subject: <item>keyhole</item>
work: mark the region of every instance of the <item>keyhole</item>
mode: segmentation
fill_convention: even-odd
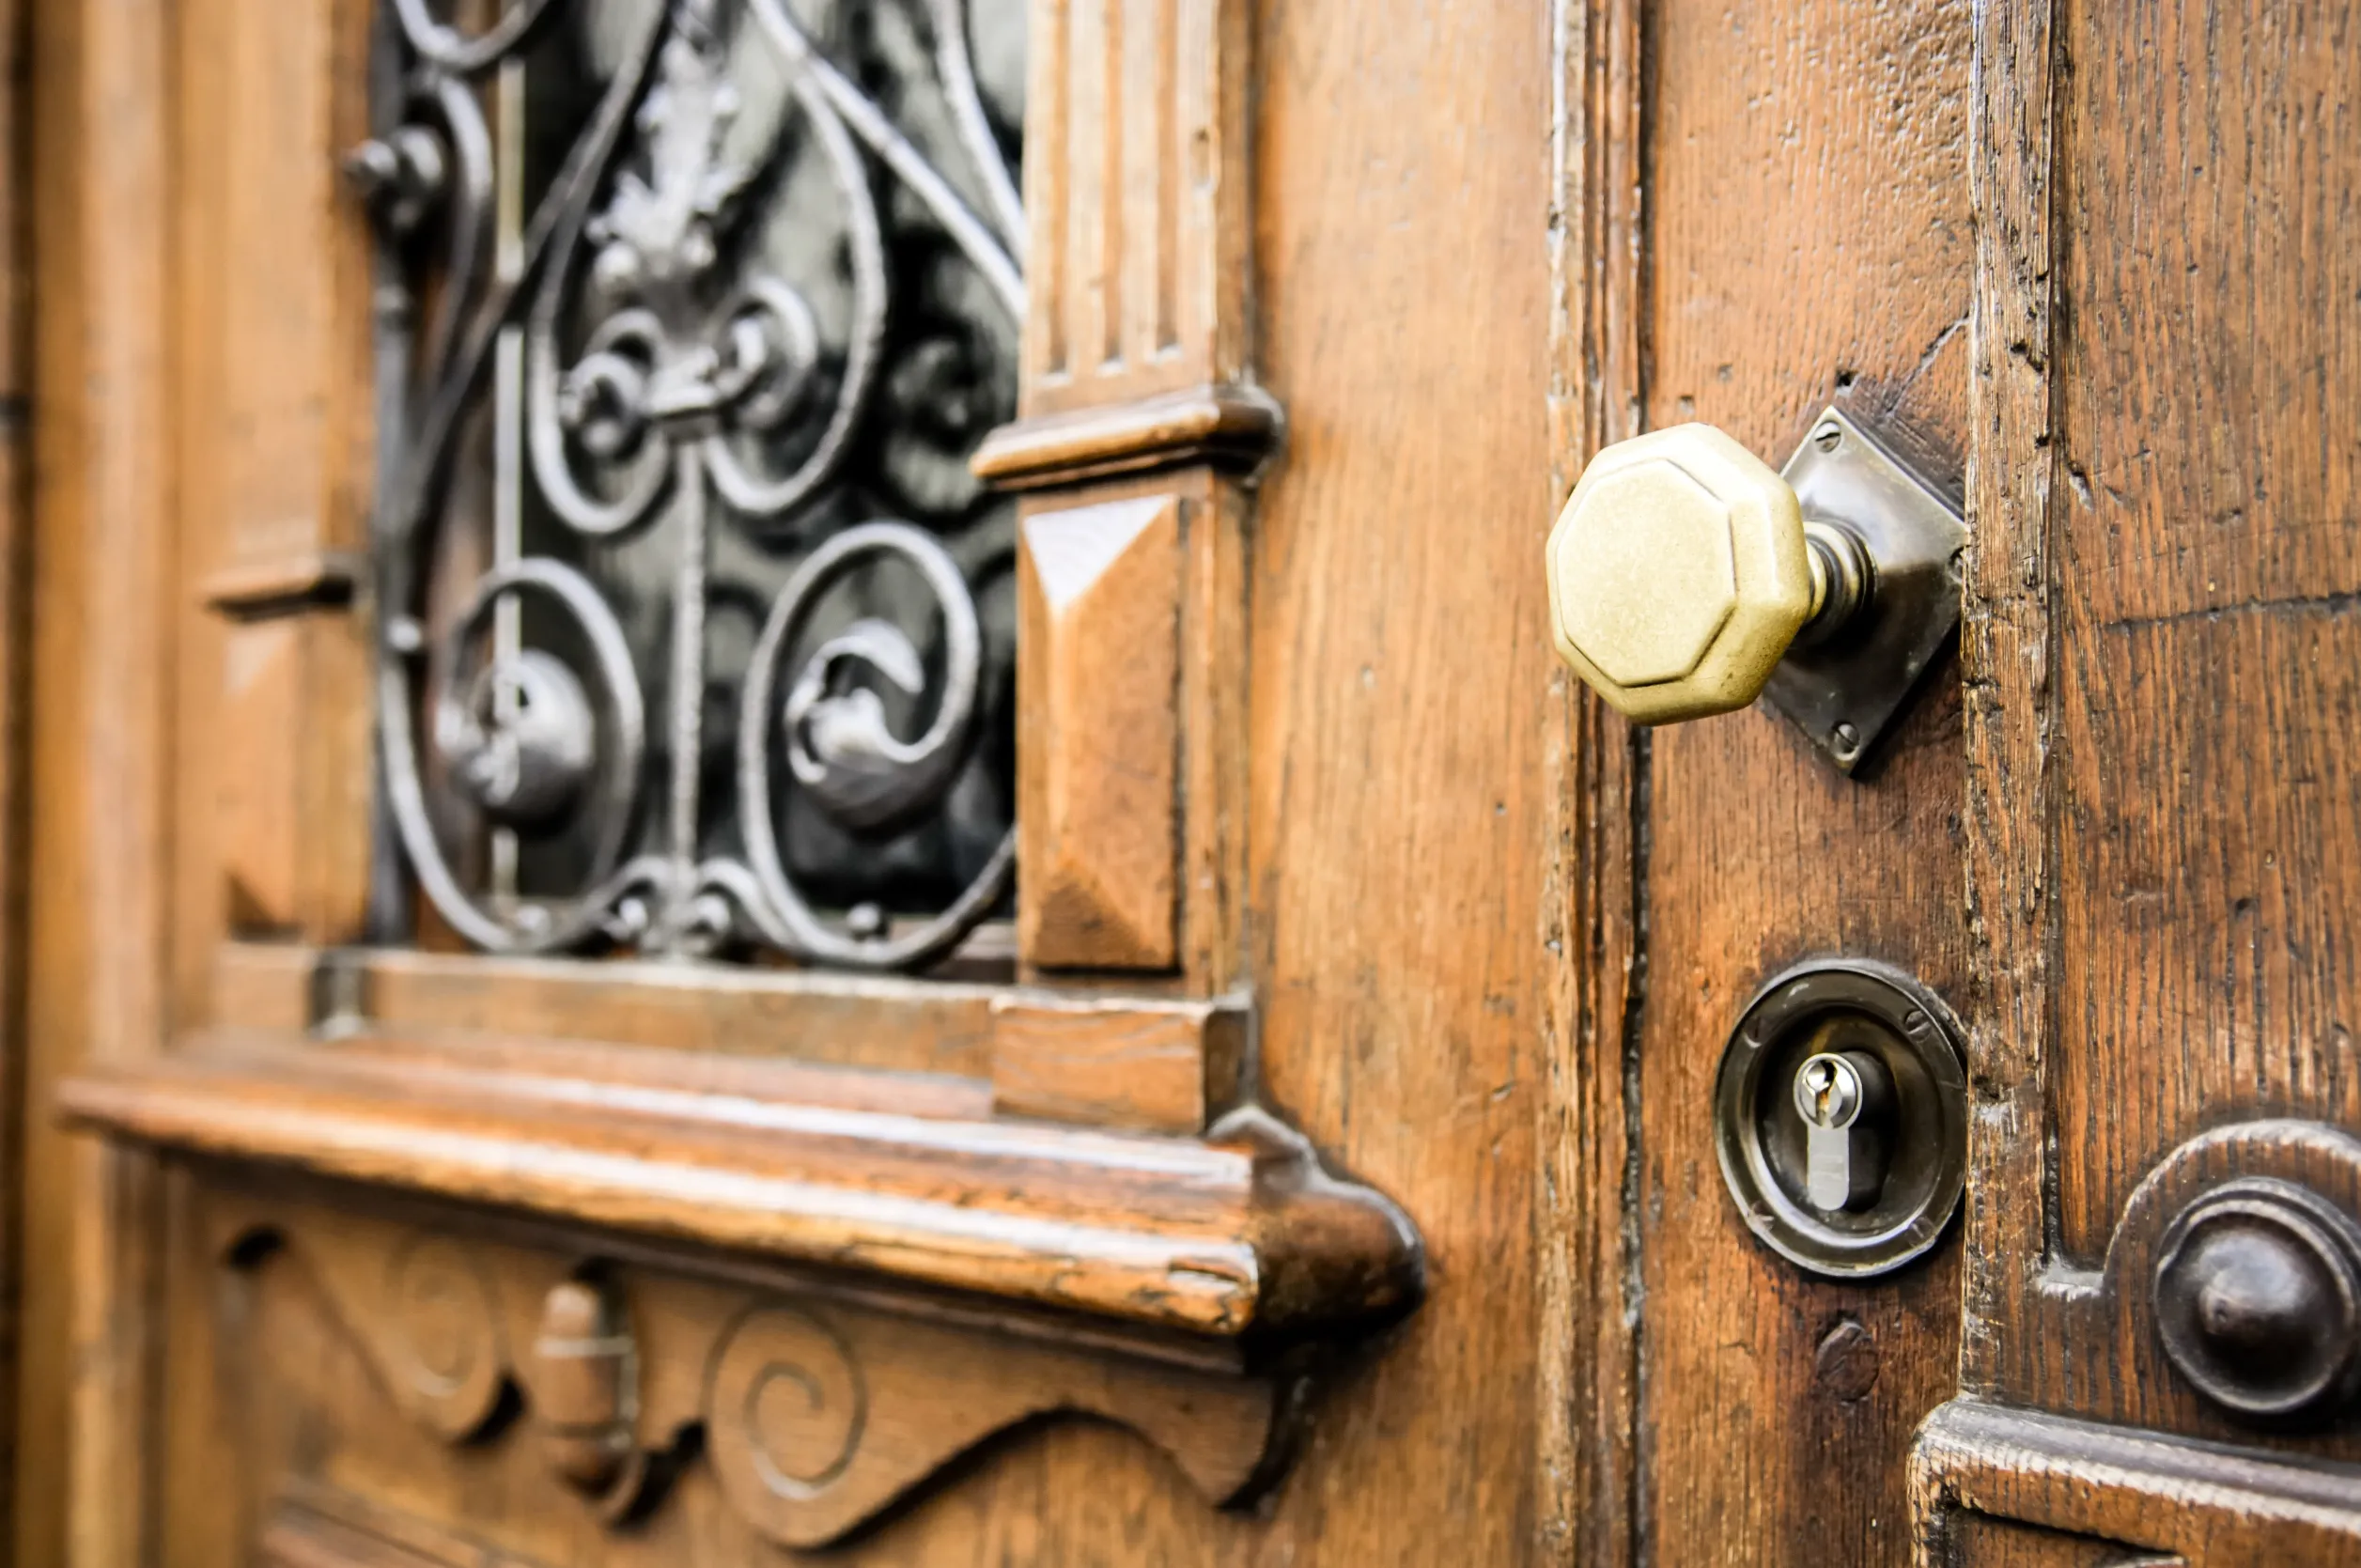
[[[1826,1052],[1810,1058],[1798,1072],[1797,1110],[1807,1122],[1823,1130],[1840,1130],[1850,1126],[1859,1113],[1863,1097],[1863,1079],[1861,1072],[1848,1058]]]

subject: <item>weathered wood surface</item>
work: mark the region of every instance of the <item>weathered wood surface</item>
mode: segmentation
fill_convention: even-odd
[[[508,1488],[513,1504],[463,1528],[511,1544],[591,1533],[588,1552],[551,1553],[566,1561],[677,1561],[685,1537],[707,1531],[728,1544],[714,1560],[755,1560],[763,1543],[813,1547],[841,1539],[927,1483],[952,1460],[1015,1425],[1072,1414],[1117,1423],[1168,1455],[1211,1504],[1229,1500],[1261,1479],[1286,1416],[1285,1380],[1067,1343],[987,1316],[903,1312],[839,1282],[731,1263],[706,1270],[686,1251],[657,1264],[570,1250],[561,1230],[505,1236],[384,1209],[366,1193],[286,1187],[224,1185],[195,1213],[214,1252],[218,1296],[267,1307],[225,1323],[223,1351],[247,1369],[239,1394],[248,1412],[303,1410],[319,1428],[310,1443],[284,1449],[249,1425],[270,1490],[359,1482],[361,1495],[402,1498],[414,1489],[370,1468],[413,1435],[432,1439],[420,1479],[468,1473]],[[300,1360],[278,1364],[256,1331],[333,1335],[368,1372],[342,1385]],[[586,1380],[582,1349],[604,1353],[603,1371]],[[718,1489],[722,1512],[696,1506]]]
[[[1924,1568],[2058,1568],[2083,1562],[2113,1568],[2273,1568],[2300,1562],[2310,1568],[2346,1568],[2361,1561],[2361,1468],[2264,1456],[2214,1445],[1962,1400],[1936,1411],[1920,1435],[1912,1462],[1913,1502],[1920,1522],[1916,1560]],[[2112,1554],[2060,1544],[2060,1536],[2111,1544]]]
[[[2361,974],[2342,927],[2361,889],[2361,797],[2348,737],[2361,709],[2361,645],[2350,610],[2361,575],[2361,434],[2345,412],[2361,394],[2361,336],[2352,214],[2361,180],[2349,6],[2142,7],[2135,25],[2024,0],[1980,12],[1973,163],[1979,215],[1968,680],[1968,884],[1977,937],[1976,1119],[1965,1373],[1970,1388],[2017,1401],[2188,1429],[2208,1421],[2167,1378],[2140,1389],[2082,1382],[2071,1302],[2044,1285],[2043,1266],[2098,1267],[2137,1184],[2183,1139],[2240,1119],[2284,1115],[2353,1126],[2361,1109],[2349,1022]]]
[[[1759,710],[1637,736],[1579,695],[1564,786],[1587,792],[1561,843],[1568,959],[1584,968],[1565,1003],[1572,1054],[1543,1132],[1556,1145],[1552,1218],[1589,1228],[1555,1265],[1570,1414],[1542,1450],[1549,1535],[1589,1561],[1890,1563],[1908,1534],[1903,1460],[1911,1429],[1953,1389],[1958,1253],[1951,1243],[1899,1277],[1856,1286],[1812,1281],[1751,1239],[1725,1190],[1712,1149],[1711,1086],[1725,1038],[1756,986],[1790,962],[1822,953],[1884,957],[1956,998],[1969,978],[1955,838],[1962,786],[1955,669],[1938,668],[1882,765],[1848,782],[1775,715]],[[1778,465],[1828,400],[1954,475],[1963,456],[1968,246],[1963,142],[1968,30],[1961,3],[1623,7],[1603,2],[1570,9],[1566,101],[1589,118],[1561,130],[1560,422],[1561,487],[1587,451],[1643,427],[1710,421]]]

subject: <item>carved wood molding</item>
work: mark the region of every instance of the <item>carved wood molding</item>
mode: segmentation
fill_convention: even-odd
[[[800,971],[630,962],[577,962],[234,942],[220,950],[215,970],[216,1025],[227,1033],[369,1035],[404,1041],[412,1060],[480,1067],[495,1060],[533,1072],[644,1087],[690,1089],[789,1102],[940,1117],[1017,1116],[1113,1129],[1198,1135],[1243,1101],[1248,1005],[1243,997],[1150,997]],[[741,1041],[770,1040],[792,1056],[747,1053]]]
[[[1024,203],[1031,233],[1019,412],[1027,418],[1071,409],[1124,403],[1190,386],[1243,381],[1249,352],[1248,23],[1244,0],[1033,0],[1030,23],[1032,78],[1027,100]]]
[[[518,1057],[367,1036],[332,1042],[268,1035],[208,1036],[162,1060],[80,1077],[60,1090],[67,1115],[118,1139],[218,1159],[290,1167],[325,1176],[873,1276],[883,1281],[1021,1303],[1092,1320],[1264,1348],[1359,1329],[1407,1311],[1421,1288],[1419,1246],[1406,1217],[1375,1191],[1328,1177],[1301,1138],[1256,1109],[1235,1111],[1200,1139],[1151,1137],[774,1099],[614,1077],[618,1053],[567,1053],[528,1046]]]
[[[217,1255],[240,1268],[299,1266],[397,1407],[443,1442],[479,1445],[537,1439],[551,1472],[611,1523],[654,1514],[683,1464],[707,1465],[730,1506],[761,1535],[784,1546],[821,1546],[867,1523],[979,1442],[1025,1421],[1069,1411],[1114,1421],[1164,1450],[1211,1502],[1231,1502],[1268,1475],[1288,1378],[1246,1376],[896,1312],[781,1274],[762,1281],[621,1263],[513,1241],[313,1194],[291,1198],[231,1181],[208,1185],[204,1219]]]
[[[1253,383],[1250,303],[1250,28],[1244,0],[1033,0],[1025,170],[1029,290],[1020,362],[1018,420],[986,437],[971,460],[979,477],[1028,494],[1019,513],[1018,952],[1030,970],[1177,973],[1189,992],[1212,996],[1236,986],[1243,971],[1247,521],[1243,486],[1275,451],[1284,425],[1279,404]]]
[[[2186,1563],[2210,1568],[2272,1568],[2299,1562],[2320,1568],[2361,1564],[2361,1469],[1959,1400],[1938,1408],[1921,1427],[1911,1459],[1911,1485],[1918,1562],[1925,1568],[1968,1568],[2040,1560],[1981,1548],[1981,1521],[2007,1521],[2120,1547],[2103,1557],[2058,1558],[2130,1568],[2131,1563]]]

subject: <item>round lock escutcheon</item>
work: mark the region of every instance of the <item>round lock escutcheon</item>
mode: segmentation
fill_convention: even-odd
[[[1966,1087],[1961,1026],[1941,999],[1904,971],[1869,959],[1822,959],[1801,964],[1770,980],[1745,1010],[1725,1047],[1715,1087],[1716,1149],[1725,1181],[1746,1224],[1764,1245],[1810,1274],[1860,1280],[1890,1272],[1925,1254],[1940,1238],[1962,1201],[1966,1164]]]

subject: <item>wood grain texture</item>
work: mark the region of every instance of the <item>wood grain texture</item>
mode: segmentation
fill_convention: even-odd
[[[487,1547],[483,1541],[325,1487],[299,1486],[276,1502],[262,1529],[256,1546],[256,1568],[541,1568],[528,1559]]]
[[[998,1114],[1187,1135],[1200,1132],[1242,1098],[1249,1010],[1240,1003],[1180,1002],[1159,1005],[1136,1001],[1012,996],[995,1001],[992,1080],[993,1108]]]
[[[173,190],[179,195],[174,241],[173,359],[184,656],[177,668],[177,832],[187,844],[223,843],[221,877],[179,882],[177,982],[198,985],[206,943],[228,927],[338,942],[357,936],[365,890],[370,792],[369,648],[351,592],[370,490],[372,253],[340,187],[336,153],[365,134],[360,89],[367,39],[366,8],[340,0],[309,0],[271,16],[233,5],[197,3],[178,14]]]
[[[1753,991],[1788,963],[1824,953],[1887,959],[1955,999],[1969,980],[1955,832],[1963,788],[1955,676],[1937,670],[1880,768],[1857,782],[1837,774],[1778,716],[1761,709],[1654,731],[1642,742],[1644,982],[1624,1067],[1634,1082],[1633,1170],[1618,1200],[1639,1253],[1629,1300],[1639,1318],[1629,1549],[1636,1560],[1886,1565],[1901,1558],[1909,1530],[1903,1461],[1911,1430],[1954,1389],[1959,1252],[1951,1243],[1900,1276],[1855,1284],[1812,1280],[1754,1241],[1726,1190],[1713,1150],[1712,1086],[1724,1042]],[[1874,430],[1911,443],[1931,473],[1957,474],[1961,460],[1970,256],[1964,157],[1969,8],[1955,0],[1862,5],[1781,0],[1737,6],[1672,2],[1650,14],[1640,379],[1630,390],[1650,427],[1706,420],[1778,465],[1832,399]]]
[[[1538,555],[1547,512],[1550,301],[1542,227],[1548,210],[1549,36],[1539,7],[1272,6],[1259,12],[1258,230],[1262,381],[1288,409],[1290,444],[1260,492],[1251,595],[1251,921],[1262,1073],[1273,1101],[1340,1161],[1419,1215],[1436,1284],[1385,1355],[1324,1405],[1311,1452],[1255,1549],[1261,1560],[1366,1564],[1515,1561],[1530,1551],[1538,1511],[1531,1460],[1537,1421],[1534,1121],[1546,1065],[1544,997],[1554,965],[1540,923],[1551,806],[1541,792],[1553,698]],[[1044,1542],[1040,1561],[1091,1560],[1094,1538],[1074,1528]],[[1219,1560],[1208,1548],[1162,1546],[1173,1561]]]
[[[1250,493],[1236,478],[1200,466],[1025,497],[1019,525],[1078,508],[1174,505],[1177,539],[1176,662],[1169,671],[1157,667],[1154,647],[1093,658],[1098,639],[1083,635],[1062,665],[1055,637],[1041,636],[1048,607],[1028,587],[1020,625],[1020,863],[1048,866],[1045,874],[1019,873],[1019,951],[1029,975],[1077,964],[1162,964],[1190,996],[1224,996],[1243,983],[1249,772],[1248,706]],[[1164,561],[1159,544],[1138,560],[1111,563],[1110,625],[1126,628],[1142,616],[1163,626],[1144,580]],[[1130,911],[1113,925],[1154,928],[1158,907],[1172,929],[1171,952],[1127,940],[1092,909]],[[1169,721],[1174,751],[1169,785],[1154,777]],[[1080,855],[1061,864],[1057,843],[1069,836]],[[1134,545],[1154,545],[1156,530],[1144,530]]]
[[[2240,13],[2163,3],[2117,22],[2043,4],[1998,5],[1980,14],[1973,162],[1980,218],[1974,356],[1977,538],[1968,566],[1969,889],[1985,990],[1971,1052],[1978,1061],[1965,1374],[1971,1389],[2184,1433],[2225,1429],[2171,1377],[2077,1382],[2106,1331],[2081,1317],[2074,1280],[2132,1231],[2140,1183],[2160,1178],[2177,1144],[2249,1117],[2354,1124],[2361,1111],[2348,1018],[2361,976],[2339,925],[2361,880],[2361,800],[2344,737],[2361,703],[2353,625],[2361,442],[2343,411],[2361,388],[2350,217],[2361,176],[2353,126],[2352,8],[2325,3]]]
[[[28,1042],[24,1033],[27,817],[25,744],[30,691],[31,441],[29,413],[33,391],[30,303],[35,273],[30,241],[30,8],[18,0],[0,0],[0,1517],[14,1517],[19,1463],[15,1425],[23,1296],[29,1283],[23,1267],[23,1195]],[[0,1530],[0,1563],[15,1562],[14,1543]]]
[[[2190,1568],[2334,1568],[2361,1562],[2361,1468],[2253,1454],[2203,1443],[1960,1400],[1930,1416],[1912,1452],[1911,1481],[1920,1568],[2042,1568],[2080,1560],[2111,1567],[2184,1563]],[[2032,1555],[2022,1533],[1952,1529],[1962,1512],[2120,1545],[2114,1556]]]
[[[133,1061],[160,1048],[170,1009],[164,983],[169,906],[162,871],[170,831],[169,713],[179,595],[171,506],[175,443],[167,382],[171,134],[164,86],[173,24],[167,7],[128,3],[32,8],[34,174],[35,388],[31,757],[25,1010],[26,1106],[48,1107],[57,1079],[84,1063]],[[44,1114],[30,1114],[24,1142],[24,1256],[23,1375],[15,1414],[21,1467],[13,1529],[19,1562],[90,1568],[139,1560],[152,1541],[153,1456],[147,1441],[158,1327],[151,1295],[157,1184],[143,1156],[63,1137]]]
[[[1180,498],[1167,495],[1024,508],[1018,521],[1017,818],[1019,868],[1017,913],[1019,956],[1038,969],[1166,970],[1178,958],[1179,622],[1183,586]]]
[[[301,1029],[318,1023],[367,1024],[412,1035],[541,1037],[732,1057],[786,1056],[805,1064],[985,1079],[990,1073],[993,1000],[1007,987],[967,983],[720,966],[688,967],[659,962],[526,959],[381,949],[321,950],[283,943],[231,942],[215,949],[216,1019],[225,1026],[266,1030]]]
[[[2089,1537],[2050,1530],[1965,1510],[1948,1516],[1945,1545],[1952,1562],[1963,1568],[2186,1568],[2186,1560],[2177,1555],[2160,1555]]]
[[[83,1074],[58,1092],[66,1114],[121,1140],[764,1255],[1219,1339],[1275,1343],[1368,1327],[1409,1309],[1421,1290],[1417,1238],[1398,1211],[1373,1192],[1325,1177],[1307,1148],[1266,1115],[1244,1111],[1200,1141],[1146,1139],[751,1098],[741,1093],[591,1079],[597,1057],[506,1063],[356,1038],[338,1045],[225,1038],[132,1069]]]
[[[538,1463],[542,1387],[531,1366],[518,1365],[493,1424],[461,1446],[412,1417],[405,1391],[427,1355],[469,1352],[502,1366],[535,1321],[536,1294],[570,1266],[562,1249],[468,1240],[457,1253],[483,1287],[468,1315],[388,1312],[370,1298],[386,1263],[444,1240],[438,1233],[230,1190],[211,1201],[201,1219],[217,1240],[254,1224],[214,1288],[233,1311],[210,1374],[240,1390],[225,1428],[272,1478],[252,1505],[264,1538],[279,1538],[292,1520],[352,1551],[376,1546],[393,1562],[561,1563],[583,1568],[803,1560],[790,1544],[824,1540],[883,1509],[889,1524],[839,1553],[859,1559],[893,1552],[892,1522],[924,1516],[928,1493],[958,1494],[934,1474],[943,1458],[1015,1421],[1048,1430],[1067,1412],[1127,1449],[1148,1453],[1185,1488],[1222,1498],[1253,1482],[1283,1411],[1266,1382],[1057,1349],[980,1325],[951,1328],[796,1287],[620,1264],[601,1265],[629,1306],[645,1354],[637,1436],[662,1473],[648,1507],[623,1529],[601,1521]],[[247,1548],[223,1539],[198,1559],[249,1560]]]
[[[2065,486],[2052,493],[2056,673],[2058,986],[2078,1005],[2059,1013],[2053,1104],[2060,1240],[2077,1257],[2103,1244],[2134,1184],[2167,1148],[2234,1107],[2361,1126],[2361,1058],[2353,1042],[2361,958],[2344,922],[2361,903],[2361,764],[2349,742],[2361,714],[2361,256],[2353,219],[2361,196],[2361,14],[2338,0],[2217,8],[2159,1],[2124,19],[2068,9],[2059,43],[2075,67],[2059,81],[2054,194],[2075,218],[2055,264],[2067,310],[2050,362],[2055,450]],[[2143,47],[2114,44],[2128,23]]]

